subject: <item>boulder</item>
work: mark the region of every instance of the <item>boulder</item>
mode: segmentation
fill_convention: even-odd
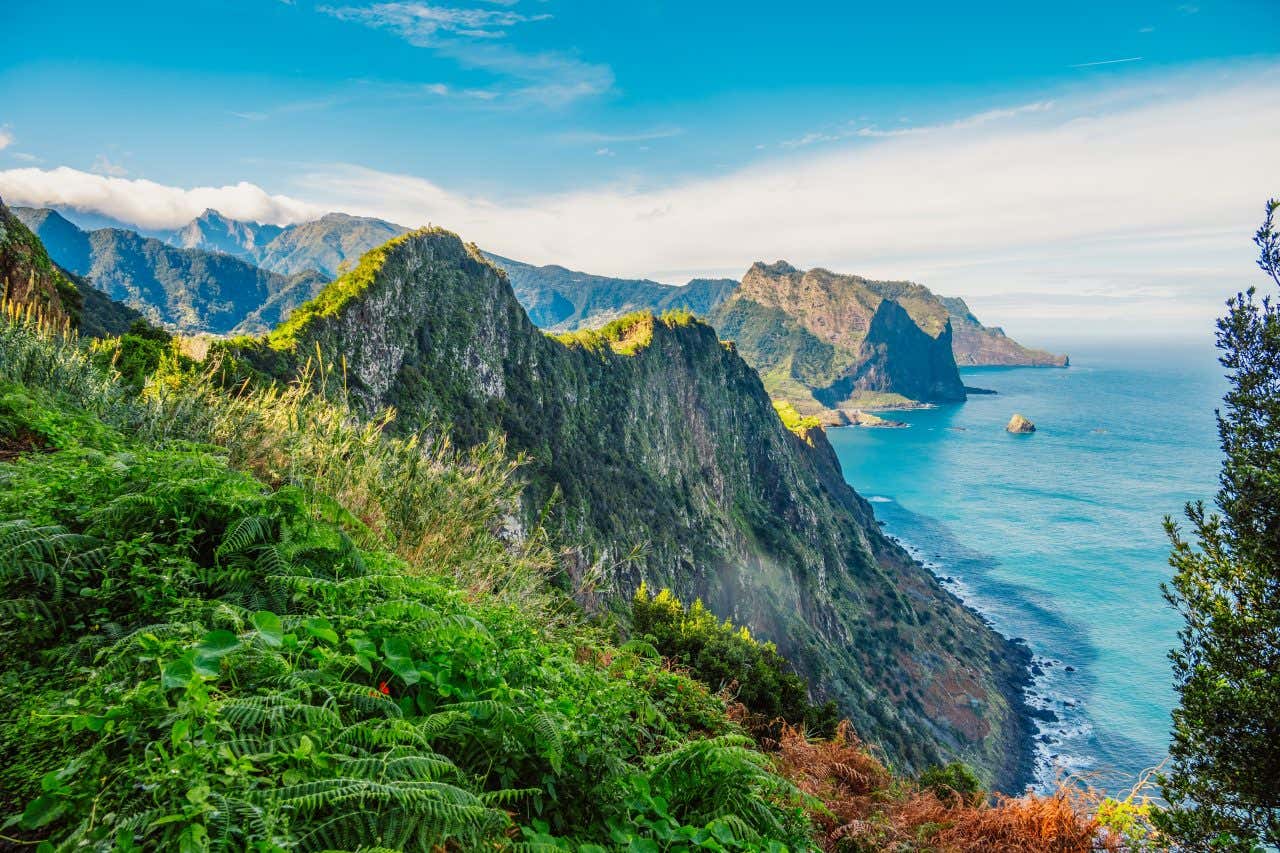
[[[1006,430],[1011,433],[1023,434],[1035,432],[1036,428],[1033,422],[1028,419],[1021,414],[1015,413],[1006,426]]]

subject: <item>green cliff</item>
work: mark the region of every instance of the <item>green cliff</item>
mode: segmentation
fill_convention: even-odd
[[[86,336],[93,337],[123,333],[133,321],[141,317],[137,312],[115,301],[74,274],[68,272],[53,261],[40,238],[0,199],[0,294],[9,302],[20,305],[32,305],[56,322],[64,319]]]
[[[963,757],[1006,788],[1023,781],[1026,727],[1019,710],[1025,651],[998,636],[879,531],[870,507],[848,487],[823,432],[797,417],[786,427],[753,369],[714,330],[687,313],[629,315],[594,331],[549,338],[529,321],[504,273],[450,232],[423,229],[377,248],[266,338],[231,342],[227,354],[284,379],[316,352],[340,368],[332,376],[367,414],[394,405],[401,429],[435,425],[466,446],[499,431],[512,449],[530,456],[522,510],[509,526],[516,540],[531,519],[545,517],[566,553],[563,582],[590,608],[625,602],[641,581],[706,601],[713,611],[778,644],[824,698],[834,698],[856,726],[901,766],[919,768],[944,758]]]

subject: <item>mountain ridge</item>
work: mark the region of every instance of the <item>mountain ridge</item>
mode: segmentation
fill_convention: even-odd
[[[433,428],[465,447],[499,431],[514,451],[530,456],[521,529],[546,513],[562,543],[573,545],[563,581],[591,604],[591,578],[599,577],[598,600],[624,600],[642,581],[696,599],[778,644],[824,697],[835,698],[857,726],[904,766],[917,767],[960,755],[1008,787],[1024,780],[1026,723],[1019,710],[1025,650],[994,633],[878,529],[870,506],[848,487],[823,431],[802,425],[795,433],[783,425],[755,371],[713,329],[687,312],[631,314],[598,329],[552,338],[537,330],[516,298],[505,273],[449,231],[426,229],[397,238],[370,253],[266,337],[219,345],[232,365],[289,380],[311,354],[342,355],[344,370],[331,381],[367,414],[393,405],[403,429]]]

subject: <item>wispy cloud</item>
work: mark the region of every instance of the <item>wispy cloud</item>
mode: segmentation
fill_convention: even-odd
[[[1145,58],[1141,56],[1130,57],[1081,63],[1070,65],[1071,68],[1084,68],[1141,61]]]
[[[479,91],[487,94],[486,101],[501,97],[516,101],[560,105],[608,91],[614,85],[613,71],[606,65],[587,62],[569,54],[552,51],[525,51],[513,46],[507,39],[510,30],[518,25],[550,19],[547,13],[526,14],[515,10],[516,0],[497,0],[491,4],[502,8],[483,7],[455,8],[423,2],[392,2],[361,6],[321,6],[318,10],[335,18],[393,32],[414,46],[430,49],[468,69],[489,73],[503,81],[500,86],[456,89],[463,96],[475,97]]]
[[[20,161],[33,163],[36,162],[41,162],[42,159],[33,154],[26,152],[12,151],[9,156]]]
[[[684,129],[677,127],[661,127],[630,132],[602,132],[581,130],[565,132],[558,137],[564,142],[572,144],[612,144],[650,141],[675,137],[684,134]]]
[[[14,142],[15,138],[12,132],[7,127],[0,127],[0,150],[3,150],[8,147]]]
[[[882,129],[876,126],[850,122],[833,129],[811,132],[799,137],[782,141],[780,147],[789,149],[805,147],[813,144],[839,141],[857,137],[866,138],[883,138],[924,135],[947,131],[957,131],[978,128],[993,122],[1009,119],[1026,114],[1048,111],[1054,107],[1054,101],[1046,100],[1014,107],[989,110],[948,122],[936,124]]]
[[[128,175],[128,170],[123,166],[114,162],[104,154],[98,154],[94,160],[90,167],[90,171],[102,175],[117,177],[122,177]]]
[[[389,2],[366,7],[346,6],[342,7],[322,6],[318,10],[341,20],[358,22],[371,27],[391,30],[418,47],[438,47],[446,43],[449,36],[485,39],[500,39],[506,36],[506,28],[525,22],[549,19],[549,14],[526,15],[503,9],[472,8],[468,9],[453,8],[418,2]]]

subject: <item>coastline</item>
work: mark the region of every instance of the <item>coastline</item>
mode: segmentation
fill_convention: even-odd
[[[1044,785],[1041,773],[1040,748],[1045,732],[1041,723],[1048,722],[1046,710],[1054,723],[1058,719],[1052,710],[1040,708],[1032,704],[1033,688],[1037,687],[1036,668],[1043,668],[1043,660],[1033,653],[1026,639],[1007,635],[996,626],[990,615],[981,608],[979,599],[952,576],[940,573],[941,565],[923,558],[921,549],[888,530],[885,535],[932,575],[944,591],[977,617],[1004,641],[1007,668],[998,684],[1010,710],[1010,717],[1017,722],[1018,730],[1010,740],[1012,748],[1006,752],[1005,760],[993,778],[993,790],[1015,797]]]

